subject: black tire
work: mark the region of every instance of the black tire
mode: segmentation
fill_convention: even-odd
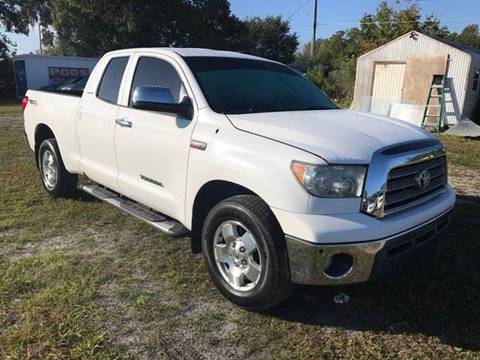
[[[202,248],[207,266],[212,280],[216,286],[225,297],[237,305],[250,311],[264,311],[280,303],[290,295],[293,289],[290,279],[288,257],[284,235],[272,212],[266,204],[258,197],[249,195],[239,195],[227,199],[217,204],[208,214],[202,230]],[[248,291],[239,291],[230,285],[222,275],[215,259],[214,250],[215,235],[222,224],[230,221],[239,222],[247,228],[254,238],[261,256],[262,262],[260,275],[253,288]]]
[[[66,170],[55,138],[49,138],[44,140],[40,145],[37,153],[38,167],[43,186],[47,192],[55,198],[63,197],[72,198],[77,192],[78,175],[70,173]],[[53,161],[52,165],[56,170],[56,179],[53,184],[53,181],[49,182],[44,174],[44,167],[43,156],[47,151],[51,154]]]

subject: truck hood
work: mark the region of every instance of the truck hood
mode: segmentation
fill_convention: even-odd
[[[395,144],[409,141],[430,139],[434,137],[419,127],[400,120],[358,112],[339,110],[320,110],[318,111],[304,111],[227,115],[230,120],[236,128],[299,148],[319,156],[330,163],[350,163],[367,164],[376,150]]]

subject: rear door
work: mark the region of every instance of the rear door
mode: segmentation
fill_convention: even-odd
[[[188,96],[195,102],[182,70],[176,62],[167,56],[156,54],[137,54],[132,64],[127,83],[131,83],[129,92],[124,94],[123,103],[116,118],[126,124],[117,124],[115,142],[119,173],[118,182],[121,193],[176,219],[181,220],[184,215],[184,205],[188,158],[191,138],[195,122],[195,114],[192,121],[175,114],[134,109],[131,105],[131,98],[136,86],[161,86],[169,89],[175,102],[180,102],[184,96]]]
[[[117,183],[117,166],[114,143],[115,121],[119,109],[118,101],[123,77],[129,60],[129,56],[120,56],[108,59],[104,59],[107,63],[96,88],[87,88],[79,109],[79,116],[77,124],[77,134],[81,157],[81,162],[84,172],[88,177],[97,182],[112,189],[116,189]]]

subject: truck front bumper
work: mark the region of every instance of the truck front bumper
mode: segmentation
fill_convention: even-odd
[[[422,255],[432,251],[432,247],[436,244],[435,237],[450,224],[450,209],[433,218],[415,227],[392,236],[377,240],[352,243],[332,244],[317,244],[286,235],[286,239],[289,257],[291,278],[292,282],[298,284],[321,285],[334,285],[359,283],[377,279],[401,268],[408,264],[421,261]]]

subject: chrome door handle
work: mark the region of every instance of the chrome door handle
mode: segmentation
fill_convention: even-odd
[[[132,126],[132,122],[124,118],[117,118],[116,120],[116,124],[121,125],[119,126],[124,127],[131,128]]]

